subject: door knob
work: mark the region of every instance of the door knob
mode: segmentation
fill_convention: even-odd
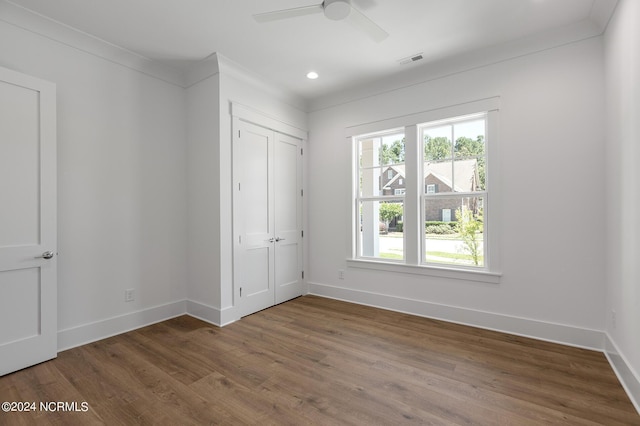
[[[277,242],[285,240],[285,238],[278,237],[274,240]]]
[[[52,251],[45,251],[42,255],[34,257],[37,258],[39,258],[50,259],[54,257],[54,252]]]

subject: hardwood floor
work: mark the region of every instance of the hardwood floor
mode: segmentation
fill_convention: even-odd
[[[0,378],[0,402],[77,402],[77,411],[0,412],[0,425],[55,424],[59,425],[128,424],[204,425],[208,424],[341,425],[449,424],[512,425],[565,424],[594,425],[640,425],[640,418],[601,353],[310,296],[305,296],[247,317],[222,329],[190,317],[184,316],[60,353],[57,359]],[[83,413],[82,401],[89,405]]]

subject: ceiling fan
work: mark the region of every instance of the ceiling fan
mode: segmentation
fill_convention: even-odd
[[[322,12],[329,19],[337,21],[345,21],[355,28],[361,31],[378,43],[387,38],[389,34],[360,11],[352,6],[350,0],[325,0],[320,4],[300,7],[269,12],[256,14],[253,15],[254,19],[259,23],[292,18],[307,15],[314,14]]]

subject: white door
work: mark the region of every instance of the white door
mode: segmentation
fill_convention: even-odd
[[[234,282],[240,313],[244,316],[298,296],[302,294],[301,193],[301,163],[300,140],[273,131],[269,129],[234,118],[234,276]]]
[[[274,169],[273,164],[274,140],[272,131],[240,120],[236,120],[233,154],[234,158],[234,213],[235,239],[234,276],[242,316],[255,312],[273,305],[275,298],[275,271],[274,188],[273,181]]]
[[[281,303],[301,295],[302,291],[302,246],[301,242],[302,202],[301,184],[302,180],[300,139],[275,132],[275,139],[275,236],[275,303]]]
[[[0,376],[55,357],[57,352],[56,202],[56,141],[55,88],[53,84],[0,67]]]

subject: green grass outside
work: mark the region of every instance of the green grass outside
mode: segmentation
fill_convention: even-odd
[[[443,252],[437,251],[430,251],[426,253],[427,256],[431,256],[445,258],[449,258],[459,260],[467,260],[473,262],[473,258],[470,254],[458,253]],[[478,256],[478,261],[483,264],[483,256]]]
[[[401,255],[393,253],[380,253],[379,256],[381,258],[398,260],[402,260],[403,259],[403,255]]]
[[[456,253],[445,252],[435,251],[431,251],[426,253],[427,256],[440,257],[438,258],[457,260],[464,260],[473,263],[473,258],[470,254]],[[403,260],[403,255],[394,253],[380,253],[379,256],[380,258],[397,260]],[[448,263],[444,260],[429,260],[430,262],[437,263]],[[478,258],[480,265],[484,264],[483,263],[483,255]]]

